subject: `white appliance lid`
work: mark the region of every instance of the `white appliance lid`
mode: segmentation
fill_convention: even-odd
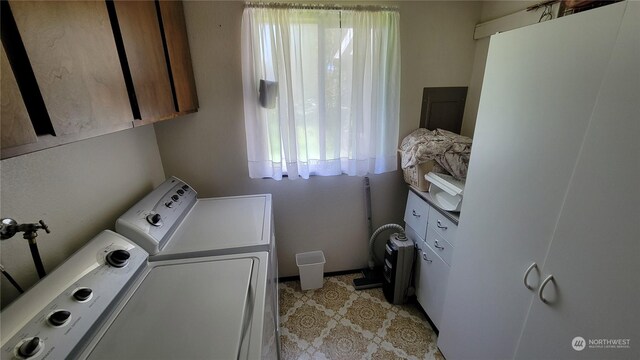
[[[264,235],[265,221],[270,221],[266,216],[266,195],[241,197],[199,199],[165,246],[161,253],[165,255],[171,254],[220,250],[256,246],[268,246],[270,239],[269,233]]]
[[[458,180],[453,177],[454,176],[430,172],[425,175],[425,179],[429,181],[433,184],[439,188],[443,190],[452,196],[463,195],[465,185],[465,181]]]
[[[243,335],[243,326],[251,316],[249,290],[252,273],[253,260],[246,258],[166,264],[153,267],[91,352],[89,359],[186,359],[207,358],[234,359],[238,358]]]

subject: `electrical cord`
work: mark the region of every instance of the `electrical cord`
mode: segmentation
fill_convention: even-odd
[[[24,291],[11,275],[6,271],[4,267],[0,264],[0,271],[11,284],[16,288],[19,293],[24,293]]]

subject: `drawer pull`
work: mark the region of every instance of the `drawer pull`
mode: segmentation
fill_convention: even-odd
[[[540,287],[538,292],[538,296],[541,301],[546,304],[550,303],[549,302],[548,300],[544,298],[543,293],[544,290],[546,286],[550,281],[554,281],[554,279],[553,275],[549,275],[548,277],[544,279]]]
[[[534,290],[534,287],[528,284],[528,277],[530,273],[534,268],[537,269],[537,265],[534,261],[527,269],[525,272],[523,279],[524,284],[526,288],[530,290]]]
[[[428,259],[426,253],[423,253],[423,259],[429,263],[433,262],[431,261],[433,260]]]
[[[412,211],[412,215],[415,217],[420,218],[421,216],[421,215],[417,213],[415,209],[413,210]]]
[[[445,248],[439,245],[437,240],[434,241],[434,245],[437,249],[441,250],[444,250]]]
[[[444,230],[447,230],[448,227],[446,226],[442,226],[441,221],[439,220],[437,220],[437,227]]]

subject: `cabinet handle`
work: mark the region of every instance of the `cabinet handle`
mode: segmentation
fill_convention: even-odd
[[[444,250],[444,247],[440,246],[439,245],[437,240],[434,241],[434,245],[437,249],[442,250]]]
[[[412,210],[412,215],[415,217],[419,218],[422,216],[415,211],[415,210],[416,209]]]
[[[539,289],[538,294],[539,299],[544,303],[547,304],[550,302],[544,298],[543,293],[544,289],[546,286],[550,281],[554,281],[554,279],[553,275],[549,275],[548,277],[544,279]]]
[[[437,220],[437,227],[444,230],[447,230],[448,227],[446,226],[442,226],[441,221],[439,220]]]
[[[426,253],[423,252],[423,259],[429,263],[433,262],[431,261],[433,260],[428,259]]]
[[[534,290],[534,287],[530,286],[527,281],[528,277],[530,273],[534,268],[537,269],[537,265],[534,261],[527,269],[525,272],[523,279],[524,284],[526,288],[530,290]]]

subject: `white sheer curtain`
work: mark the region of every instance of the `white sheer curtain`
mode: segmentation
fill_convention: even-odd
[[[271,177],[280,180],[284,172],[292,179],[314,175],[362,175],[396,170],[399,126],[400,64],[399,15],[397,11],[333,10],[247,7],[244,11],[242,33],[243,89],[249,175],[253,178]],[[275,102],[271,105],[259,101],[260,80],[276,83],[274,88]]]

